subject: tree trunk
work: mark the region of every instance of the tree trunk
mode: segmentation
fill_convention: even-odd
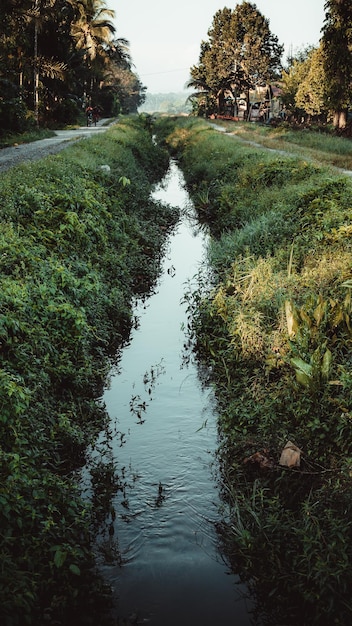
[[[35,15],[34,28],[34,95],[34,114],[35,118],[36,126],[39,127],[39,74],[38,51],[38,26],[37,15]],[[38,11],[38,0],[35,0],[35,10]]]
[[[250,110],[250,93],[248,88],[246,91],[246,111],[245,118],[247,122],[249,120]]]
[[[224,113],[224,90],[222,89],[218,91],[217,98],[217,111],[220,115]]]
[[[345,110],[334,111],[333,114],[333,124],[334,128],[340,129],[344,129],[346,127],[347,123],[347,109],[343,109]]]

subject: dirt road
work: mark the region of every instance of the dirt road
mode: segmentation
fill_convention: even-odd
[[[108,127],[117,120],[100,119],[97,126],[87,127],[83,127],[73,130],[55,130],[56,136],[26,144],[22,144],[14,147],[5,148],[0,150],[0,173],[5,171],[25,161],[34,161],[45,157],[51,154],[55,154],[70,145],[72,141],[76,141],[93,136],[98,133],[105,132]]]

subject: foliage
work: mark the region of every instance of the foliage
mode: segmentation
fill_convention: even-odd
[[[295,97],[295,103],[298,108],[303,109],[309,116],[318,116],[326,112],[326,78],[324,68],[324,61],[322,48],[320,47],[310,53],[308,58],[303,64],[302,71],[304,76],[299,85]]]
[[[284,47],[279,45],[277,37],[271,33],[268,20],[259,12],[255,4],[244,2],[237,5],[233,11],[227,8],[218,11],[214,16],[212,25],[208,32],[209,40],[201,43],[201,50],[198,65],[191,68],[191,80],[188,86],[199,88],[199,98],[203,99],[205,92],[216,100],[226,90],[230,90],[235,96],[239,96],[242,92],[248,94],[249,89],[253,89],[257,86],[264,85],[276,76],[281,68],[280,61]]]
[[[151,188],[167,169],[168,155],[154,144],[150,133],[139,118],[131,118],[108,130],[104,135],[72,146],[54,157],[12,169],[1,177],[0,223],[1,343],[0,368],[0,472],[1,478],[0,501],[0,605],[1,623],[7,626],[19,624],[67,623],[73,619],[77,624],[104,623],[104,609],[96,601],[103,592],[102,603],[108,606],[107,594],[95,572],[92,551],[95,514],[81,497],[75,472],[84,462],[86,448],[105,424],[106,414],[99,400],[106,377],[120,347],[127,338],[131,325],[131,298],[138,293],[144,294],[157,278],[166,234],[178,218],[175,211],[149,199]],[[101,170],[100,164],[110,164],[110,175]]]
[[[215,390],[219,413],[219,459],[222,475],[224,517],[219,533],[233,570],[247,583],[256,600],[258,624],[347,624],[351,617],[350,587],[352,583],[351,486],[352,423],[350,346],[352,338],[351,322],[352,251],[349,237],[352,200],[352,186],[349,180],[303,160],[268,152],[217,132],[202,121],[159,120],[158,133],[177,155],[197,209],[215,237],[210,246],[211,274],[202,276],[199,292],[187,295],[192,336],[202,370],[207,363],[208,378]],[[300,466],[291,467],[280,465],[281,452],[289,440],[300,450]]]
[[[62,123],[65,111],[68,116],[67,123],[75,123],[79,118],[79,111],[85,108],[88,102],[99,107],[107,116],[116,115],[115,100],[123,101],[124,112],[134,112],[144,98],[144,88],[134,71],[127,40],[115,37],[114,12],[104,0],[24,0],[20,3],[10,0],[1,3],[2,36],[0,40],[0,57],[1,61],[0,80],[8,82],[18,93],[10,98],[2,94],[0,123],[1,133],[10,130],[21,130],[26,120],[26,110],[33,111],[36,122],[38,117],[41,124]]]
[[[325,4],[326,16],[323,30],[322,45],[324,57],[324,68],[326,77],[327,89],[327,98],[330,110],[334,113],[334,125],[342,129],[346,124],[347,108],[351,105],[352,61],[352,10],[351,3],[347,0],[328,0]]]
[[[1,91],[0,102],[0,118],[1,120],[0,135],[4,135],[4,128],[9,132],[22,132],[28,129],[29,124],[27,116],[27,109],[20,96],[20,89],[9,80],[0,78],[0,87]]]
[[[68,99],[62,101],[52,108],[52,117],[55,122],[65,126],[76,123],[79,117],[80,111],[79,107],[76,101],[68,98]]]
[[[199,62],[190,69],[191,79],[187,86],[196,90],[189,98],[195,114],[207,117],[218,114],[222,115],[226,112],[225,99],[230,96],[233,102],[239,97],[246,97],[247,103],[246,111],[249,111],[249,91],[279,79],[283,102],[290,117],[299,122],[303,119],[318,118],[320,122],[326,122],[327,116],[333,119],[334,126],[341,129],[346,127],[348,109],[351,104],[351,22],[352,18],[350,2],[346,0],[332,0],[325,3],[326,12],[322,38],[319,47],[315,50],[309,47],[288,59],[289,67],[282,71],[280,59],[284,48],[279,45],[277,37],[270,32],[269,22],[258,10],[255,4],[243,1],[232,10],[226,7],[215,14],[207,39],[200,44]]]
[[[339,89],[345,89],[345,103],[343,108],[347,109],[350,98],[349,91],[340,84],[339,88],[331,82],[331,77],[327,68],[328,64],[332,62],[331,54],[327,52],[327,44],[323,38],[318,48],[309,48],[300,52],[296,57],[291,59],[290,67],[282,73],[282,97],[288,113],[296,120],[311,118],[325,121],[330,116],[336,105],[332,106],[332,98],[336,98]],[[337,52],[334,47],[334,54]]]

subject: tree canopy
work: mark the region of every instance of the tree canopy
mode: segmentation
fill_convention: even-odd
[[[282,97],[283,103],[287,109],[292,114],[299,120],[308,116],[311,119],[319,117],[325,121],[328,113],[326,103],[326,79],[324,69],[324,57],[321,44],[318,48],[309,47],[298,52],[297,56],[290,58],[290,67],[283,71],[281,79]]]
[[[16,0],[1,0],[0,13],[1,26],[0,39],[0,82],[1,86],[0,107],[0,132],[7,130],[22,130],[29,117],[27,112],[33,111],[43,123],[59,121],[73,122],[80,109],[90,102],[98,106],[108,114],[115,114],[124,106],[133,112],[145,99],[145,90],[137,75],[133,72],[128,43],[125,39],[116,37],[115,12],[109,8],[105,0],[24,0],[20,3]]]
[[[348,110],[352,108],[352,0],[325,0],[325,21],[322,30],[322,39],[316,48],[310,47],[287,59],[288,67],[284,70],[281,65],[283,47],[270,29],[269,20],[262,15],[254,3],[244,1],[232,10],[226,7],[216,12],[208,32],[208,38],[200,44],[199,62],[190,69],[191,78],[186,86],[196,89],[190,97],[197,114],[226,113],[232,107],[227,102],[237,103],[238,98],[245,96],[249,112],[250,91],[259,93],[259,88],[278,81],[281,91],[281,102],[297,121],[317,120],[321,122],[332,121],[336,128],[344,128],[347,123]],[[264,107],[268,95],[258,97]]]
[[[327,86],[326,96],[328,108],[334,113],[334,125],[340,128],[346,126],[347,110],[351,103],[352,99],[352,4],[350,0],[327,0],[325,4],[326,15],[323,29],[322,46],[324,57],[324,68]]]
[[[324,70],[324,58],[321,46],[311,51],[306,61],[302,64],[301,71],[302,75],[298,87],[295,98],[295,104],[302,109],[309,115],[314,116],[320,116],[326,109],[325,105],[326,97],[326,84]]]
[[[198,95],[206,93],[213,102],[227,90],[237,95],[244,93],[249,94],[249,90],[266,84],[279,76],[281,68],[281,57],[283,53],[283,46],[279,44],[277,37],[271,33],[268,20],[260,13],[255,4],[248,2],[244,2],[233,9],[225,8],[218,11],[214,16],[212,25],[208,32],[208,40],[201,43],[199,63],[191,68],[191,79],[187,86],[199,88]]]

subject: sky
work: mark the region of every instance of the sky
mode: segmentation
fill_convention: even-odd
[[[116,36],[127,39],[130,45],[130,52],[134,65],[133,69],[137,74],[149,93],[182,92],[189,77],[189,67],[198,63],[201,41],[207,39],[207,31],[211,26],[215,12],[226,7],[233,9],[242,2],[227,0],[106,0],[106,5],[117,13],[114,22],[117,29]],[[285,46],[283,61],[289,53],[305,46],[318,44],[325,15],[324,8],[325,0],[252,0],[258,10],[269,20],[271,32],[278,37],[279,43]]]

